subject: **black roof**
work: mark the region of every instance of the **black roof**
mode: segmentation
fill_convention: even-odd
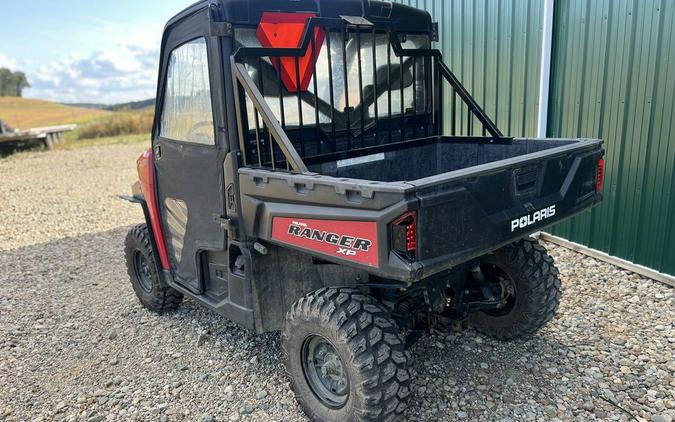
[[[187,8],[172,18],[166,25],[169,26],[185,17],[204,9],[212,4],[216,6],[221,20],[237,25],[258,25],[262,13],[266,11],[291,12],[315,12],[319,17],[360,16],[374,22],[386,22],[398,31],[403,32],[431,32],[432,28],[431,18],[428,12],[405,5],[385,1],[369,0],[202,0]]]

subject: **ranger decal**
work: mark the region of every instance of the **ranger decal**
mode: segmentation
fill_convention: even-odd
[[[332,220],[307,219],[280,217],[273,217],[272,239],[296,246],[305,249],[322,253],[375,267],[379,266],[377,251],[377,227],[375,222]]]

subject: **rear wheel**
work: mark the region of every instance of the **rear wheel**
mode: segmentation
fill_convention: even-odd
[[[561,294],[561,284],[558,271],[551,256],[547,252],[536,240],[523,239],[496,251],[480,261],[480,269],[488,283],[494,283],[506,305],[496,310],[476,313],[470,316],[470,323],[479,331],[496,338],[507,340],[533,334],[553,318],[558,307]]]
[[[408,357],[396,323],[391,319],[387,310],[374,299],[355,289],[341,288],[337,289],[322,289],[305,296],[295,303],[287,314],[282,337],[286,369],[296,397],[306,414],[314,421],[395,421],[404,411],[409,393]]]
[[[182,302],[183,295],[163,282],[159,275],[152,249],[149,231],[146,224],[134,226],[128,233],[125,242],[125,254],[129,277],[136,295],[143,306],[155,312],[162,312],[174,309]]]

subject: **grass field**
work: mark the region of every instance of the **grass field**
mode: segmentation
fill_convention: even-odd
[[[77,139],[88,139],[110,137],[122,135],[139,134],[149,133],[151,131],[154,117],[154,109],[150,108],[136,110],[126,110],[118,111],[106,116],[98,118],[85,124],[80,125],[72,135]]]
[[[12,127],[22,129],[67,124],[80,124],[92,121],[113,114],[110,112],[102,110],[80,108],[67,106],[47,101],[12,97],[0,97],[0,118]]]
[[[90,139],[66,139],[64,143],[60,144],[55,148],[58,150],[67,150],[94,146],[123,144],[124,145],[140,143],[146,143],[149,149],[151,137],[150,133],[145,134],[134,134],[105,137]]]
[[[15,128],[23,129],[64,124],[78,124],[76,131],[66,133],[62,143],[55,145],[58,150],[81,148],[100,145],[145,143],[150,144],[150,134],[154,113],[152,108],[137,110],[107,111],[66,106],[48,101],[19,98],[0,97],[0,118]],[[14,145],[4,145],[0,150],[0,157],[8,156],[21,151],[31,151],[45,148],[41,142],[33,142]]]

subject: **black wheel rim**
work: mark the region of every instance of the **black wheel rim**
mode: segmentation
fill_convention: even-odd
[[[484,311],[489,315],[497,317],[509,314],[514,308],[516,304],[517,296],[516,285],[511,276],[507,271],[500,267],[491,263],[481,263],[480,265],[482,273],[483,273],[487,281],[494,283],[499,285],[500,299],[504,302],[504,306],[498,309]]]
[[[307,338],[303,344],[301,357],[302,361],[303,371],[307,382],[315,396],[325,405],[331,408],[340,408],[345,405],[349,397],[349,392],[350,386],[346,369],[339,354],[333,345],[323,337],[318,335],[312,335]]]
[[[134,251],[134,269],[136,277],[138,283],[142,290],[148,293],[152,292],[152,278],[148,262],[144,254],[139,250]]]

